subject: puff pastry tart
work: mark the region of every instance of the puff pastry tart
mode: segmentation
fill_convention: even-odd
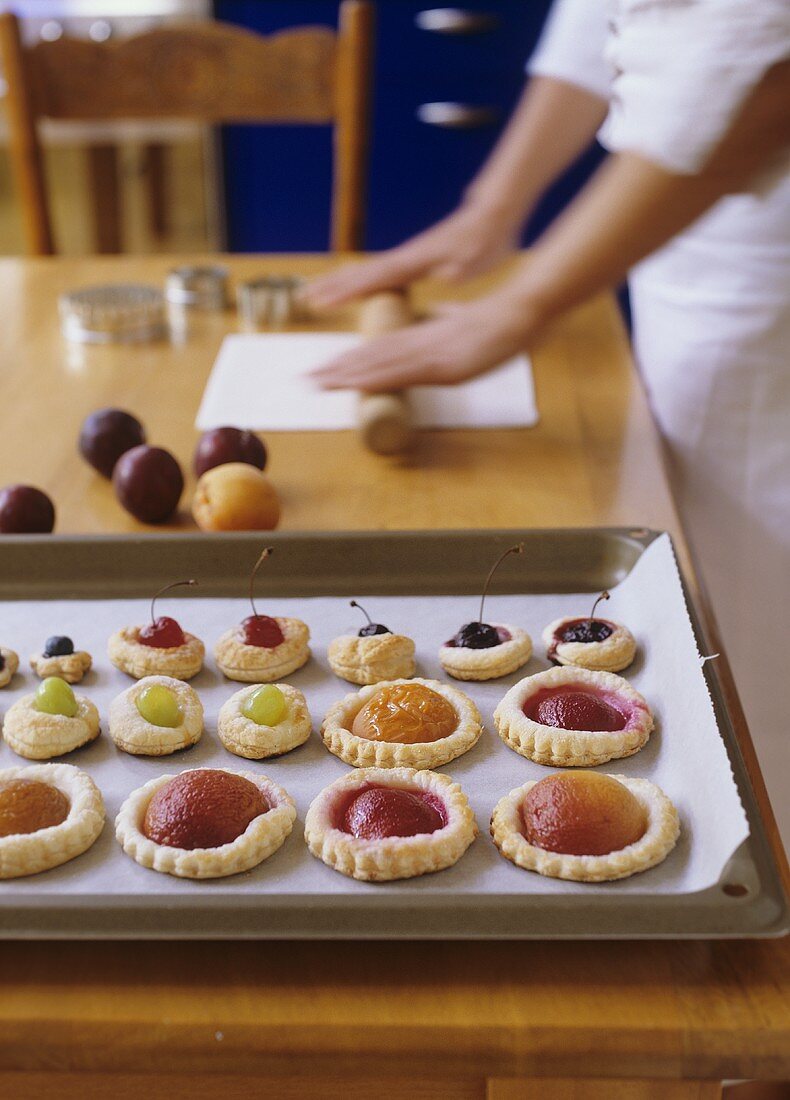
[[[0,688],[6,687],[19,668],[19,658],[16,652],[6,647],[0,646]]]
[[[605,619],[594,617],[599,601],[609,598],[609,593],[605,592],[596,600],[589,618],[564,617],[551,622],[542,633],[548,659],[562,665],[570,665],[593,670],[615,672],[625,669],[633,662],[637,648],[635,638],[624,625]]]
[[[249,870],[273,854],[291,833],[296,816],[295,804],[286,791],[264,775],[248,772],[234,772],[224,769],[197,769],[177,774],[156,777],[135,791],[124,801],[116,820],[116,837],[125,852],[142,866],[178,877],[198,879],[223,877]]]
[[[114,699],[109,708],[109,730],[111,738],[119,749],[133,755],[158,756],[167,755],[195,744],[200,740],[204,728],[202,704],[195,690],[179,679],[163,676],[150,676],[142,679]]]
[[[327,656],[330,666],[336,675],[352,683],[367,685],[397,678],[409,678],[414,676],[416,669],[414,642],[409,637],[391,632],[388,627],[372,621],[363,607],[355,600],[351,600],[351,606],[361,609],[369,622],[354,635],[340,635],[329,644]]]
[[[539,781],[529,781],[499,800],[492,817],[491,831],[495,844],[503,856],[518,866],[545,876],[583,882],[596,882],[620,879],[648,869],[663,861],[676,844],[680,829],[677,811],[663,791],[649,780],[591,772],[556,773]]]
[[[343,776],[320,792],[309,808],[306,819],[305,839],[312,854],[340,873],[362,881],[384,881],[413,877],[447,868],[458,861],[476,837],[478,831],[474,815],[461,788],[447,776],[430,771],[407,768],[384,769],[366,768]]]
[[[285,753],[302,744],[310,737],[312,722],[303,692],[286,684],[265,684],[245,687],[230,697],[220,709],[218,719],[218,734],[226,749],[238,756],[250,759],[261,759]]]
[[[622,678],[614,674],[575,668],[558,667],[522,679],[507,692],[494,712],[494,721],[499,735],[515,751],[539,764],[567,767],[572,766],[589,767],[635,754],[646,743],[653,728],[652,714],[645,699]]]
[[[33,654],[30,658],[30,667],[42,679],[53,676],[57,676],[71,684],[80,682],[93,663],[91,655],[85,651],[75,651],[71,638],[64,636],[53,636],[47,639],[42,653]]]
[[[118,669],[137,679],[155,675],[162,675],[186,681],[198,674],[203,666],[205,647],[199,638],[183,630],[175,619],[165,616],[155,617],[155,602],[164,592],[183,585],[196,585],[196,580],[186,580],[167,585],[154,595],[151,604],[151,622],[145,626],[128,626],[122,628],[111,636],[108,643],[108,651],[111,662]]]
[[[411,680],[397,680],[364,687],[357,693],[349,694],[329,708],[321,728],[321,736],[328,750],[352,766],[434,768],[443,765],[468,751],[478,740],[482,732],[481,717],[474,703],[458,689],[433,680],[416,678]]]
[[[45,764],[25,767],[12,767],[0,771],[0,879],[9,879],[39,873],[67,862],[89,849],[101,833],[105,819],[105,809],[101,794],[91,778],[81,770],[66,764]]]
[[[67,753],[98,738],[100,731],[99,714],[94,704],[84,696],[76,696],[68,683],[58,677],[50,677],[43,681],[35,693],[22,696],[6,713],[3,728],[3,738],[18,755],[35,760],[47,760]]]

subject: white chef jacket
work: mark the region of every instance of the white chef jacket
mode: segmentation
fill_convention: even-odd
[[[790,725],[786,691],[790,610],[790,157],[742,192],[722,198],[708,213],[643,262],[629,276],[636,358],[669,453],[676,499],[711,596],[785,843],[790,845]],[[598,137],[610,151],[634,151],[678,174],[698,171],[755,85],[772,64],[790,56],[790,6],[786,0],[559,0],[528,69],[576,84],[610,101],[610,111]]]

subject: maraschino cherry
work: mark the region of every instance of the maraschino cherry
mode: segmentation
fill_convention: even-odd
[[[360,609],[367,619],[367,625],[363,626],[358,632],[358,637],[365,637],[392,633],[390,629],[382,624],[373,622],[364,607],[355,600],[350,600],[350,606]]]
[[[453,638],[446,644],[453,647],[476,649],[484,649],[491,648],[500,644],[509,638],[503,637],[503,633],[495,627],[483,621],[484,604],[492,578],[502,561],[511,554],[520,554],[524,552],[524,544],[521,543],[511,547],[501,554],[492,567],[486,579],[480,603],[479,620],[464,624]]]
[[[198,583],[194,578],[182,581],[170,583],[161,588],[153,597],[151,603],[151,622],[141,629],[137,640],[144,645],[155,648],[174,648],[184,645],[186,640],[183,630],[176,620],[168,616],[155,617],[155,604],[157,599],[167,591],[180,586],[194,586]]]
[[[258,570],[265,559],[273,553],[273,547],[267,547],[262,552],[256,562],[251,573],[249,587],[249,600],[254,614],[244,619],[240,626],[243,643],[261,648],[273,649],[284,641],[284,635],[276,619],[270,616],[258,614],[254,600],[254,583]]]
[[[610,599],[609,591],[604,591],[596,599],[589,617],[585,619],[575,620],[564,625],[560,631],[559,641],[583,643],[601,642],[607,639],[613,632],[612,626],[604,620],[595,618],[595,613],[600,602]]]

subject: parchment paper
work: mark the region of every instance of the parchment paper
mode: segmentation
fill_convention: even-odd
[[[33,878],[0,883],[0,901],[13,902],[22,895],[237,895],[317,894],[326,896],[396,893],[417,898],[440,893],[533,895],[554,893],[685,894],[712,886],[749,830],[706,687],[669,540],[664,535],[653,543],[604,607],[606,616],[628,623],[639,643],[639,656],[625,675],[653,707],[657,727],[646,747],[631,758],[601,766],[601,771],[646,777],[658,783],[674,800],[683,822],[679,846],[661,866],[614,884],[586,885],[562,882],[520,870],[499,856],[487,832],[491,810],[500,796],[526,781],[553,771],[529,762],[505,746],[493,729],[492,712],[507,688],[523,676],[548,667],[540,637],[544,625],[561,614],[589,614],[591,595],[503,595],[489,598],[485,618],[523,625],[533,637],[536,652],[524,670],[486,685],[459,684],[479,705],[487,728],[475,748],[443,769],[463,786],[477,816],[481,835],[457,865],[441,873],[390,884],[359,884],[329,869],[309,855],[303,841],[303,820],[310,801],[324,785],[347,772],[349,767],[327,752],[316,731],[329,704],[355,688],[334,677],[326,662],[326,646],[336,634],[357,630],[362,621],[344,598],[258,599],[259,612],[298,615],[311,626],[313,659],[288,681],[305,692],[314,721],[314,733],[305,745],[278,759],[256,762],[239,759],[222,748],[215,731],[218,708],[240,686],[225,680],[214,665],[211,649],[220,633],[250,613],[243,599],[163,599],[158,613],[172,614],[207,643],[207,666],[193,682],[206,708],[206,730],[199,745],[166,758],[137,758],[117,751],[105,730],[109,701],[132,682],[108,663],[106,640],[118,626],[148,621],[147,600],[10,602],[0,605],[0,638],[21,654],[22,671],[0,695],[2,712],[38,683],[26,661],[50,634],[63,633],[93,654],[95,667],[75,690],[89,695],[100,708],[103,732],[98,741],[63,758],[90,773],[105,796],[109,823],[92,849],[74,861]],[[281,850],[251,872],[228,879],[200,882],[183,881],[141,867],[124,855],[114,838],[113,820],[125,795],[151,778],[201,766],[218,766],[266,772],[296,799],[299,821]],[[368,597],[364,601],[374,620],[411,635],[417,643],[420,676],[445,679],[437,660],[437,648],[465,622],[478,617],[475,597]],[[2,742],[0,768],[26,763]]]

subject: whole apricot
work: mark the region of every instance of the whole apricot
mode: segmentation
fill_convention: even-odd
[[[192,510],[195,521],[201,529],[209,531],[268,530],[277,527],[280,517],[280,503],[276,492],[270,481],[257,468],[245,463],[227,463],[213,468],[205,472],[198,481],[193,499]]]

